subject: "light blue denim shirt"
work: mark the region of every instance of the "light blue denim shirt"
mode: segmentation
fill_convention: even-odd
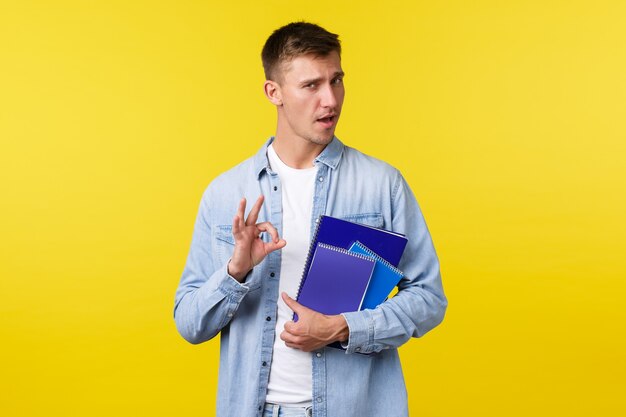
[[[346,351],[327,347],[311,353],[313,376],[313,415],[317,417],[398,417],[408,415],[407,394],[397,348],[412,337],[420,337],[442,322],[447,305],[441,282],[439,263],[424,218],[413,194],[399,171],[387,164],[344,145],[336,137],[315,160],[318,171],[314,193],[311,227],[314,231],[316,219],[323,214],[384,228],[405,234],[409,240],[399,266],[405,275],[398,285],[398,293],[375,309],[344,314],[350,333]],[[270,138],[257,154],[216,178],[209,186],[202,197],[187,261],[175,298],[174,318],[179,332],[188,341],[195,344],[205,342],[221,332],[217,417],[257,417],[262,415],[271,364],[276,319],[281,257],[281,251],[273,252],[250,272],[242,284],[228,275],[226,267],[234,248],[232,221],[240,199],[246,196],[249,208],[261,193],[266,197],[258,222],[270,221],[282,236],[281,184],[277,174],[270,169],[266,149],[274,138]]]

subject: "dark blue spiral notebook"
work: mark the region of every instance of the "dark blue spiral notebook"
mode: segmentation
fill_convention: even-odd
[[[301,284],[297,299],[300,304],[326,315],[335,315],[346,312],[358,311],[361,306],[376,263],[373,258],[321,243],[316,246],[308,273]],[[297,321],[297,315],[294,314],[294,321]]]
[[[303,278],[305,277],[310,266],[313,253],[318,243],[322,243],[340,248],[349,249],[354,242],[358,241],[391,264],[397,268],[407,243],[407,238],[402,234],[358,223],[348,221],[325,215],[321,215],[319,219],[308,254],[303,273]]]
[[[321,215],[319,219],[309,250],[297,295],[297,300],[300,301],[300,296],[307,281],[315,254],[320,244],[332,246],[343,249],[347,251],[355,242],[359,241],[368,248],[390,264],[394,266],[398,265],[407,243],[407,238],[402,234],[358,223],[348,221],[325,215]],[[338,281],[342,279],[340,275],[334,275]],[[357,311],[361,308],[358,308],[343,311]],[[294,314],[294,321],[298,316]]]

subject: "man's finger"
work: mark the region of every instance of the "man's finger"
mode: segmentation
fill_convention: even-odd
[[[263,222],[256,225],[256,226],[259,231],[265,231],[269,233],[271,237],[273,242],[276,243],[279,241],[279,238],[277,229],[269,222]]]
[[[281,239],[277,242],[273,242],[265,243],[265,250],[267,254],[268,254],[276,250],[281,249],[286,246],[287,242],[283,239]]]
[[[296,325],[296,323],[292,321],[289,321],[285,323],[284,328],[285,331],[291,334],[296,334],[297,323]]]
[[[245,223],[248,226],[252,226],[256,224],[260,210],[264,201],[264,196],[260,195],[251,210]]]
[[[234,237],[235,236],[239,234],[241,229],[240,228],[239,217],[237,214],[233,219],[232,232]]]
[[[285,342],[285,345],[290,348],[301,350],[302,350],[300,346],[300,345],[289,342]]]
[[[287,343],[295,343],[294,336],[286,330],[280,333],[280,339]]]
[[[283,291],[281,295],[283,300],[290,309],[300,316],[300,313],[304,312],[307,308],[303,306],[299,303],[287,295],[288,294],[284,292]]]
[[[237,217],[239,218],[238,225],[241,231],[243,229],[245,225],[243,219],[245,219],[245,213],[246,201],[245,197],[240,200],[237,213]]]
[[[280,336],[281,340],[289,344],[296,345],[301,345],[303,341],[301,336],[298,336],[291,333],[287,331],[283,331]]]

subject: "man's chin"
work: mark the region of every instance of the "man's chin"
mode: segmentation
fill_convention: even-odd
[[[310,141],[316,144],[321,145],[327,145],[333,140],[334,136],[334,131],[333,133],[321,135],[311,138],[310,137]]]

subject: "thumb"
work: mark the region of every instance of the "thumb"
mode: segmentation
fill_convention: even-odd
[[[290,297],[286,292],[282,292],[281,296],[286,305],[293,311],[297,314],[300,315],[300,313],[305,311],[306,307],[303,306],[295,300]]]

